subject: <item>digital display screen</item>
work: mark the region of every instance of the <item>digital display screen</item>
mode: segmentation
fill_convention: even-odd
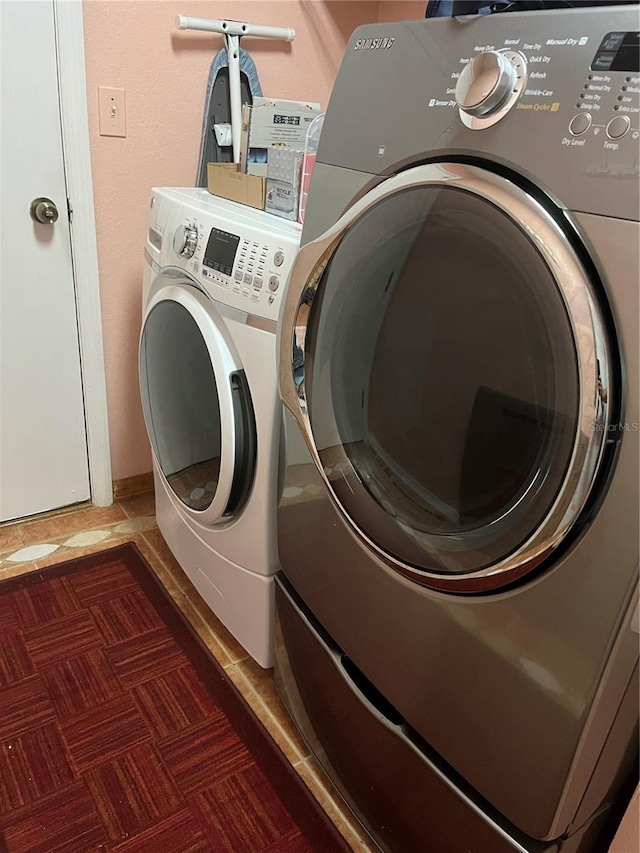
[[[240,239],[240,237],[231,233],[216,228],[212,228],[207,243],[203,260],[203,265],[227,275],[231,275],[234,261]]]
[[[610,32],[604,37],[592,62],[590,69],[604,71],[616,71],[630,73],[638,73],[640,69],[640,31],[632,32]]]
[[[274,124],[279,125],[283,125],[300,126],[300,116],[286,115],[274,114],[273,118]]]

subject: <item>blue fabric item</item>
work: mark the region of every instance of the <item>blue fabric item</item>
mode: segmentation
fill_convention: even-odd
[[[262,97],[262,92],[255,63],[246,50],[240,47],[240,55],[239,59],[240,71],[246,75],[251,93],[253,97]],[[215,79],[218,72],[222,67],[228,66],[228,60],[226,48],[222,48],[218,53],[214,59],[210,69],[207,91],[207,103],[208,103]]]
[[[453,10],[453,4],[452,0],[429,0],[425,14],[425,18],[438,17],[448,17],[452,16]]]
[[[196,186],[204,187],[207,185],[206,164],[214,159],[210,153],[211,141],[209,137],[213,134],[211,111],[212,94],[217,76],[220,70],[228,67],[227,49],[223,48],[215,55],[210,68],[206,92],[200,151],[196,181]],[[246,77],[246,83],[248,87],[251,99],[262,96],[262,91],[255,63],[247,51],[240,47],[239,60],[241,79]],[[230,106],[229,104],[227,121],[230,122]]]

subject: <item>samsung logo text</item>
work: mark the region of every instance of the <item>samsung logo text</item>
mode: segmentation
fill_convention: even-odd
[[[396,39],[392,37],[385,37],[383,38],[377,38],[361,39],[356,42],[353,49],[357,51],[362,50],[383,50],[390,49],[393,45]]]

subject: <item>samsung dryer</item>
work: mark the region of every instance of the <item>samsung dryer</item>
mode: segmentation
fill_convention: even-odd
[[[378,24],[357,29],[349,43],[329,104],[310,190],[301,250],[296,260],[280,328],[280,381],[288,434],[304,437],[307,458],[288,458],[278,513],[279,552],[277,680],[284,698],[321,761],[384,850],[410,852],[604,851],[637,778],[638,672],[638,302],[640,83],[637,9],[609,4],[598,8]]]
[[[299,246],[300,226],[254,209],[210,195],[205,189],[152,189],[149,211],[143,293],[143,319],[140,343],[140,387],[145,421],[152,449],[158,526],[177,560],[209,606],[258,663],[267,668],[273,664],[274,574],[278,567],[276,539],[277,464],[281,429],[281,408],[277,392],[276,353],[276,323],[292,262]]]

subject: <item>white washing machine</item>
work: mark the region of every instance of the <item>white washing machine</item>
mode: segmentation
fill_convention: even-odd
[[[209,606],[257,662],[266,668],[273,665],[274,575],[278,567],[276,536],[276,495],[281,418],[276,369],[276,325],[291,266],[299,246],[301,226],[266,213],[216,197],[201,189],[155,188],[151,194],[145,255],[142,328],[140,342],[140,388],[146,426],[152,446],[158,526],[177,560]]]

